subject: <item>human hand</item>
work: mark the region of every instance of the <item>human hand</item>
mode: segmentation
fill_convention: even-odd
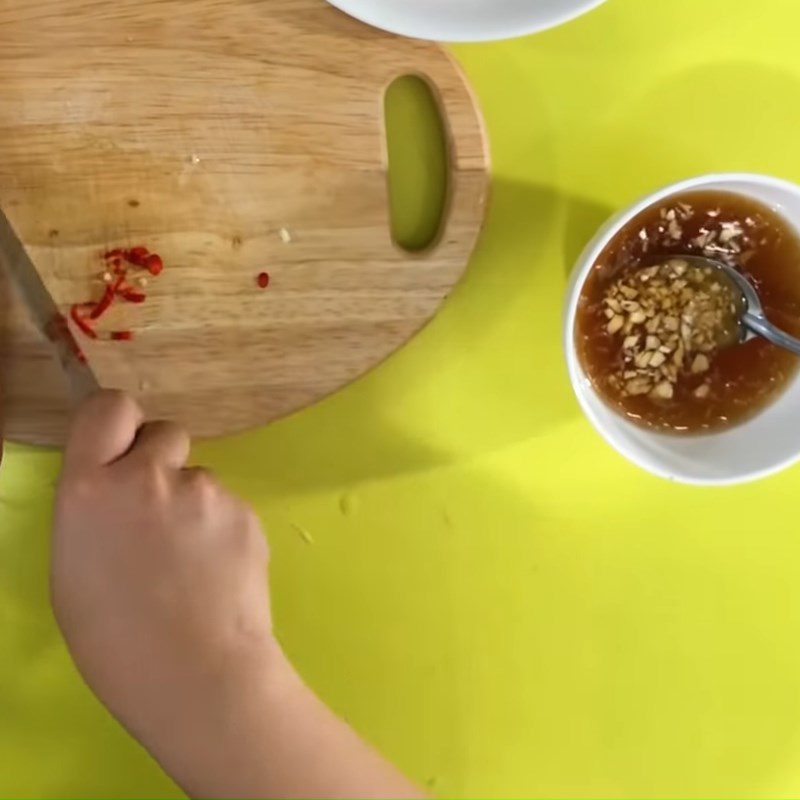
[[[225,730],[233,697],[262,682],[278,655],[272,636],[267,581],[267,546],[255,513],[201,469],[185,469],[190,447],[189,437],[180,427],[166,423],[143,424],[142,411],[132,399],[118,392],[102,392],[89,399],[77,413],[66,450],[56,503],[51,584],[54,611],[76,665],[95,694],[138,740],[175,773],[181,774],[185,761],[207,758],[211,764],[218,749],[207,737],[209,730]]]
[[[104,391],[90,398],[76,415],[68,444],[56,502],[51,583],[53,609],[76,665],[90,687],[111,712],[190,795],[210,797],[417,797],[419,792],[313,695],[289,664],[273,637],[266,578],[267,550],[258,521],[248,507],[225,491],[205,470],[185,469],[190,439],[180,427],[164,423],[143,424],[142,410],[127,395]]]

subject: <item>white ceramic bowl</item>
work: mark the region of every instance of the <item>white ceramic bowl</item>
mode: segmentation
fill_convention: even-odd
[[[578,301],[582,287],[594,263],[609,242],[619,230],[641,211],[671,195],[699,189],[732,191],[757,199],[777,210],[800,232],[800,186],[771,177],[752,174],[714,174],[690,179],[668,186],[636,202],[606,223],[584,250],[575,267],[568,292],[564,331],[566,356],[571,382],[583,411],[602,436],[620,453],[647,471],[668,479],[697,485],[724,485],[754,480],[772,474],[800,460],[800,377],[796,377],[779,398],[745,423],[721,432],[685,437],[648,431],[631,423],[607,406],[595,392],[581,366],[576,351],[574,332]]]
[[[562,24],[602,4],[606,0],[328,0],[331,4],[354,17],[373,26],[409,37],[442,41],[478,41],[502,39],[533,33]]]

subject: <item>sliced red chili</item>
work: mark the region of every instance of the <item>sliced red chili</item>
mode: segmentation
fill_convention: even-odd
[[[134,338],[134,332],[130,330],[122,330],[99,334],[92,325],[92,321],[96,320],[106,313],[118,296],[128,302],[139,304],[146,301],[146,294],[126,282],[130,265],[145,268],[155,277],[163,271],[164,265],[160,256],[150,252],[148,248],[143,246],[136,246],[125,250],[117,248],[107,251],[103,257],[107,263],[107,269],[113,270],[114,280],[106,285],[103,295],[98,302],[81,303],[73,305],[70,310],[70,318],[83,334],[93,339],[101,338],[106,340],[127,341]],[[85,359],[76,344],[76,354]],[[142,285],[146,284],[146,279],[142,277],[138,279]],[[51,328],[55,328],[59,322],[53,321]],[[110,280],[106,273],[105,280]]]
[[[154,276],[158,276],[163,270],[163,260],[156,254],[151,254],[144,259],[143,266]]]
[[[146,299],[146,295],[142,293],[136,291],[132,289],[127,290],[122,290],[120,294],[126,301],[134,303],[144,303]]]
[[[96,304],[92,303],[90,304],[76,304],[71,307],[70,311],[70,315],[73,321],[82,332],[90,338],[97,339],[98,335],[94,329],[85,318],[80,315],[81,310],[88,307],[95,307]]]
[[[115,294],[115,289],[111,285],[107,286],[101,299],[93,309],[90,314],[90,319],[96,320],[106,312],[113,302]]]
[[[137,266],[144,266],[145,260],[149,254],[149,250],[145,247],[141,246],[137,246],[125,252],[125,258],[131,263]]]

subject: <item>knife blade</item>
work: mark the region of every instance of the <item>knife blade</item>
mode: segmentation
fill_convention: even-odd
[[[37,328],[51,343],[66,376],[74,400],[78,403],[100,388],[97,379],[85,358],[67,323],[3,210],[0,207],[0,264],[7,271],[20,294]]]

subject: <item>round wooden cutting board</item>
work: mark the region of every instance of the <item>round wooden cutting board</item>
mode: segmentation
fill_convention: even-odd
[[[197,436],[214,436],[259,425],[316,401],[356,378],[404,343],[430,319],[464,270],[482,224],[488,188],[488,156],[481,118],[461,72],[438,45],[398,38],[366,27],[317,0],[47,0],[37,3],[0,0],[0,201],[61,309],[100,295],[103,251],[143,244],[162,255],[166,270],[149,284],[146,304],[114,306],[99,327],[134,330],[131,342],[80,341],[102,385],[126,389],[141,400],[149,416],[181,421]],[[386,86],[405,73],[425,76],[440,102],[449,145],[449,202],[436,245],[422,254],[409,254],[394,243],[390,232],[383,102]],[[69,407],[65,378],[4,277],[0,281],[4,436],[35,444],[62,444]],[[258,288],[255,276],[266,269],[272,278],[267,291]]]

